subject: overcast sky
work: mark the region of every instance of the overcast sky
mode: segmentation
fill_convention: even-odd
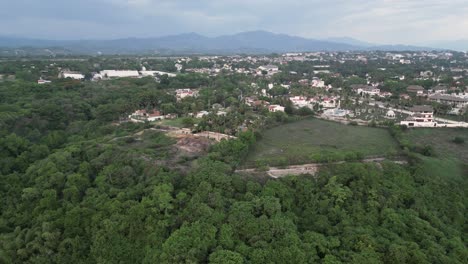
[[[264,30],[312,38],[320,38],[348,36],[375,43],[390,44],[398,43],[411,44],[419,44],[436,40],[457,39],[468,38],[468,0],[299,0],[104,0],[0,0],[0,35],[55,39],[71,39],[94,38],[102,39],[128,37],[151,37],[181,33],[194,32],[209,36],[216,36],[254,30]]]

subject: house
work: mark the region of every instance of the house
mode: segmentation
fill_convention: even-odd
[[[411,99],[410,95],[406,94],[400,94],[400,99],[404,99],[407,100]]]
[[[324,108],[336,108],[337,106],[338,100],[337,100],[333,98],[323,98],[321,102],[319,104]]]
[[[138,110],[131,114],[129,117],[132,121],[140,122],[149,121],[149,122],[154,121],[166,119],[166,117],[159,112],[161,111],[153,110],[155,109],[151,110],[141,109],[143,110]]]
[[[324,81],[317,78],[314,78],[311,83],[311,86],[314,87],[319,88],[323,88],[325,87],[325,83]]]
[[[433,72],[431,71],[421,71],[420,74],[421,77],[425,78],[429,78],[433,76]]]
[[[358,94],[365,95],[367,94],[371,96],[378,95],[380,94],[380,89],[376,87],[372,86],[365,85],[361,85],[357,84],[358,85],[351,85],[352,90]]]
[[[198,97],[199,93],[199,91],[197,90],[185,88],[186,89],[178,89],[175,91],[176,93],[177,100],[180,100],[187,97]]]
[[[390,92],[380,92],[379,97],[383,98],[387,98],[392,96],[393,94]]]
[[[273,75],[279,72],[279,70],[278,66],[272,65],[267,65],[265,66],[261,66],[257,68],[257,75],[264,75],[262,74],[266,73],[266,75]]]
[[[448,105],[450,105],[457,108],[463,108],[468,105],[468,98],[464,98],[451,95],[447,94],[434,94],[429,97],[429,100]]]
[[[175,65],[175,66],[178,72],[179,70],[179,72],[183,69],[183,65],[178,63],[176,64]]]
[[[433,93],[443,94],[447,92],[448,88],[447,86],[443,85],[438,85],[430,89],[430,92]]]
[[[285,107],[283,107],[279,105],[270,105],[268,108],[270,113],[271,112],[283,112],[285,111]]]
[[[258,70],[261,71],[265,71],[271,73],[269,72],[275,73],[279,71],[279,67],[275,65],[265,65],[267,66],[262,66],[258,67]]]
[[[302,96],[294,96],[289,98],[291,102],[292,102],[295,107],[300,108],[304,107],[308,107],[310,106],[310,102],[308,101],[306,97]]]
[[[82,73],[78,72],[67,71],[63,71],[59,73],[59,78],[69,78],[78,80],[82,80],[86,78],[85,77]]]
[[[417,95],[421,95],[424,94],[425,89],[421,86],[417,85],[411,85],[407,87],[407,91],[408,93],[412,93]]]
[[[209,114],[209,112],[207,111],[202,111],[198,112],[195,116],[197,118],[201,118]]]
[[[380,89],[376,87],[372,86],[369,86],[363,89],[359,90],[358,89],[358,93],[362,94],[363,95],[375,96],[380,94]]]
[[[415,106],[409,109],[411,113],[411,115],[405,120],[400,122],[400,125],[405,125],[409,127],[436,127],[437,125],[433,118],[434,111],[432,107],[431,106],[423,105],[418,105],[420,106]]]

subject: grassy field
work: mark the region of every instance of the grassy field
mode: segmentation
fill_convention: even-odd
[[[254,149],[249,155],[247,161],[247,165],[252,165],[261,162],[270,165],[276,165],[284,163],[289,164],[298,164],[316,161],[329,161],[350,159],[374,155],[398,154],[398,145],[386,129],[344,125],[338,123],[316,119],[307,119],[304,120],[279,126],[266,131],[262,134],[262,138],[258,141]]]
[[[456,158],[467,164],[468,164],[468,129],[454,128],[439,128],[435,129],[429,128],[427,129],[421,128],[417,129],[412,129],[406,132],[404,135],[412,144],[423,145],[427,145],[432,146],[435,152],[438,157],[444,157]],[[465,140],[465,144],[456,144],[451,141],[456,137],[459,137]]]

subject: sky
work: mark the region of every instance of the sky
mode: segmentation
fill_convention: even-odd
[[[330,37],[351,37],[378,44],[422,44],[433,41],[446,40],[468,39],[468,0],[289,0],[285,1],[271,0],[48,0],[0,0],[0,35],[50,39],[107,39],[133,37],[153,37],[193,32],[208,36],[227,35],[245,31],[262,30],[310,38],[323,39]]]

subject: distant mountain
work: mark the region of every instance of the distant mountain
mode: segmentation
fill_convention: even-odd
[[[377,46],[351,38],[336,38],[325,40],[318,40],[305,38],[283,34],[277,34],[265,31],[250,31],[231,35],[227,35],[216,37],[207,37],[194,33],[190,33],[151,38],[128,38],[109,40],[43,40],[23,38],[0,37],[0,48],[13,49],[23,48],[48,49],[55,47],[61,50],[65,50],[75,54],[94,54],[98,53],[107,54],[131,54],[148,53],[171,54],[232,54],[236,53],[257,54],[289,52],[339,51],[374,50],[378,49],[387,50],[430,50],[430,48],[407,46]]]
[[[430,45],[439,48],[449,49],[459,51],[467,52],[468,50],[468,39],[459,39],[461,40],[447,41],[441,41],[433,43]]]
[[[368,50],[372,50],[376,51],[378,50],[389,51],[423,51],[442,50],[447,50],[445,49],[436,48],[424,47],[408,45],[376,45],[378,46],[373,46],[365,48]]]
[[[355,46],[364,47],[368,47],[377,46],[377,44],[374,44],[349,37],[333,37],[331,38],[327,38],[326,40],[328,41],[342,43],[351,45]]]

